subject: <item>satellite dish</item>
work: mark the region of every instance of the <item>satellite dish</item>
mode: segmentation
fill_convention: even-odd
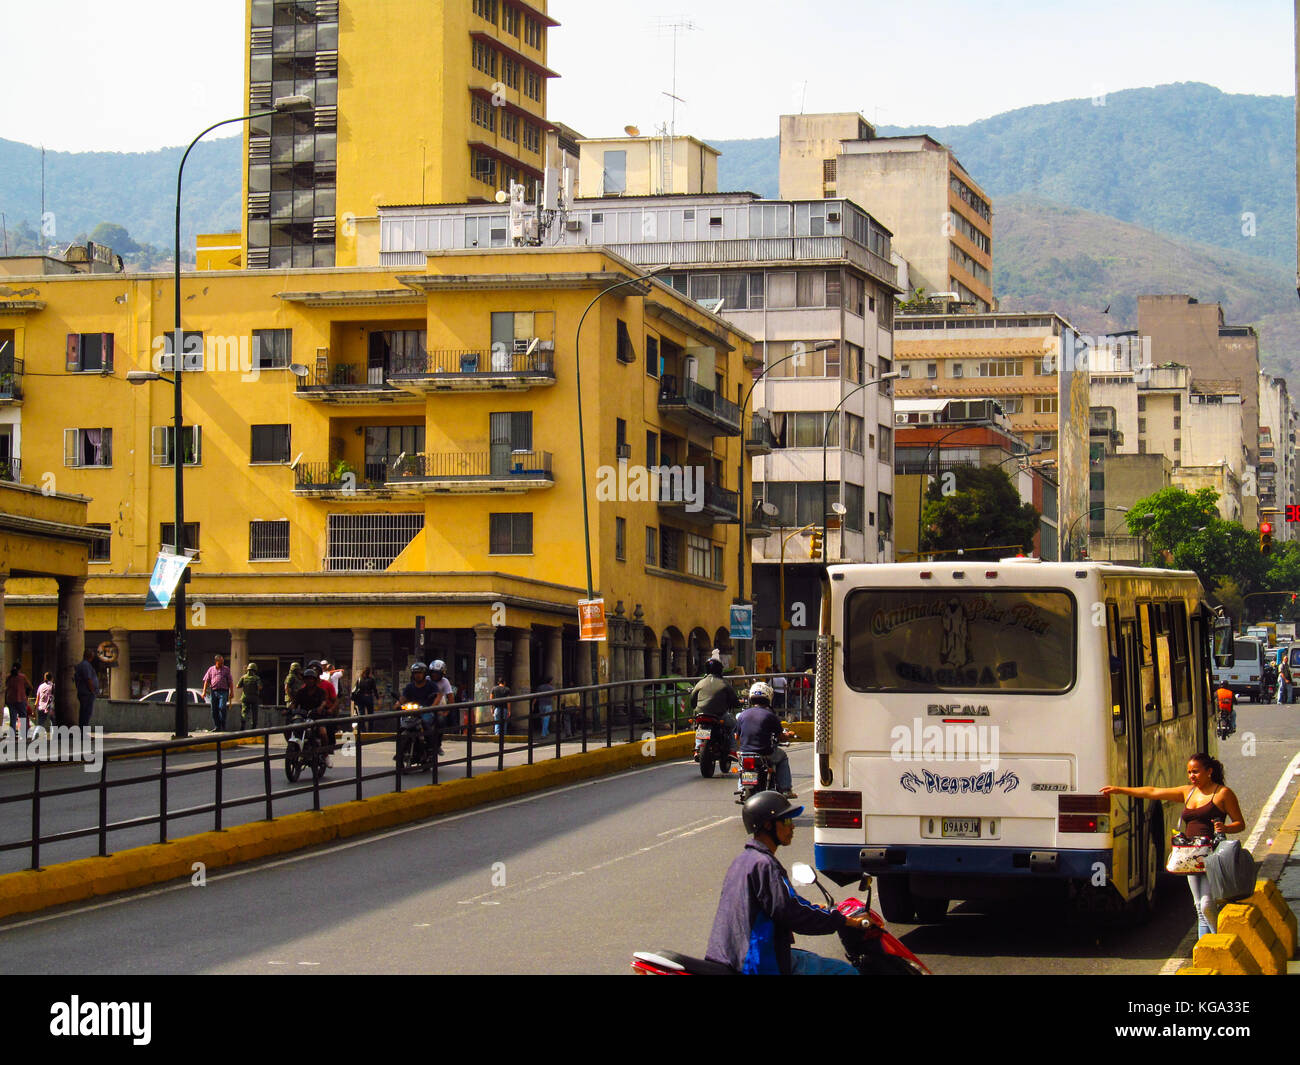
[[[540,338],[534,336],[530,342],[525,353],[527,357],[535,353],[540,343]]]
[[[292,363],[289,367],[290,371],[296,376],[300,378],[304,378],[308,376],[310,372],[309,368],[305,365],[300,363]]]
[[[762,512],[768,516],[775,516],[779,513],[779,509],[776,505],[766,501],[763,501],[761,505]]]
[[[637,137],[641,136],[639,128],[634,125],[628,125],[624,127],[625,133],[630,137]]]
[[[505,203],[509,198],[509,194],[504,190],[498,190],[495,195],[495,199],[497,203]]]
[[[847,513],[847,509],[845,505],[839,502],[835,502],[831,504],[832,511],[836,514],[842,516]]]
[[[725,298],[717,300],[705,305],[714,315],[719,314],[725,304]]]
[[[304,454],[301,451],[293,460],[290,464],[289,468],[294,470],[301,460]]]

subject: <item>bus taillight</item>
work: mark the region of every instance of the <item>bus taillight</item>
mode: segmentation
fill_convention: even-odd
[[[1065,833],[1106,833],[1110,831],[1109,816],[1089,814],[1058,814],[1058,831]]]
[[[1058,799],[1058,813],[1082,813],[1105,814],[1110,812],[1110,797],[1106,795],[1070,794],[1059,794]]]
[[[835,810],[817,809],[814,813],[814,827],[823,828],[860,829],[863,823],[861,810]]]
[[[855,809],[860,810],[862,806],[862,796],[860,791],[852,791],[846,790],[834,791],[822,789],[814,792],[814,800],[813,804],[815,809]]]

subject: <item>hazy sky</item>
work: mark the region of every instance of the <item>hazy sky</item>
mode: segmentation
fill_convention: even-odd
[[[1179,81],[1205,81],[1227,92],[1292,95],[1295,89],[1293,6],[1288,0],[932,0],[918,3],[836,0],[814,6],[782,0],[691,0],[658,16],[623,0],[552,0],[548,9],[563,24],[551,33],[549,65],[563,76],[551,82],[549,115],[590,136],[618,134],[629,123],[648,133],[670,117],[673,36],[662,23],[693,22],[677,34],[677,131],[714,139],[774,136],[782,112],[859,110],[879,124],[963,124],[1017,107]],[[10,90],[0,125],[0,137],[59,150],[139,151],[186,143],[207,124],[241,113],[244,0],[45,0],[37,5],[5,0],[0,57]],[[386,0],[367,0],[380,11]]]

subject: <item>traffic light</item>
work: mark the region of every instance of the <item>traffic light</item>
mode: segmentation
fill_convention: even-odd
[[[810,558],[815,561],[821,560],[822,556],[823,539],[822,532],[815,528],[811,533],[809,548],[810,548]]]
[[[1262,522],[1259,527],[1260,541],[1260,548],[1261,554],[1266,556],[1271,554],[1272,546],[1272,531],[1271,524],[1267,522]]]

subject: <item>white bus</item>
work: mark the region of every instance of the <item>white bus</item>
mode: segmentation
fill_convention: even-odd
[[[1150,908],[1172,829],[1159,802],[1099,794],[1105,784],[1169,787],[1184,783],[1188,756],[1216,748],[1210,713],[1212,645],[1221,648],[1231,629],[1207,605],[1195,574],[1093,563],[1048,563],[1017,557],[989,562],[830,566],[825,576],[815,689],[814,844],[816,866],[841,884],[871,873],[887,921],[941,920],[953,899],[1004,899],[1051,892],[1090,908]]]

